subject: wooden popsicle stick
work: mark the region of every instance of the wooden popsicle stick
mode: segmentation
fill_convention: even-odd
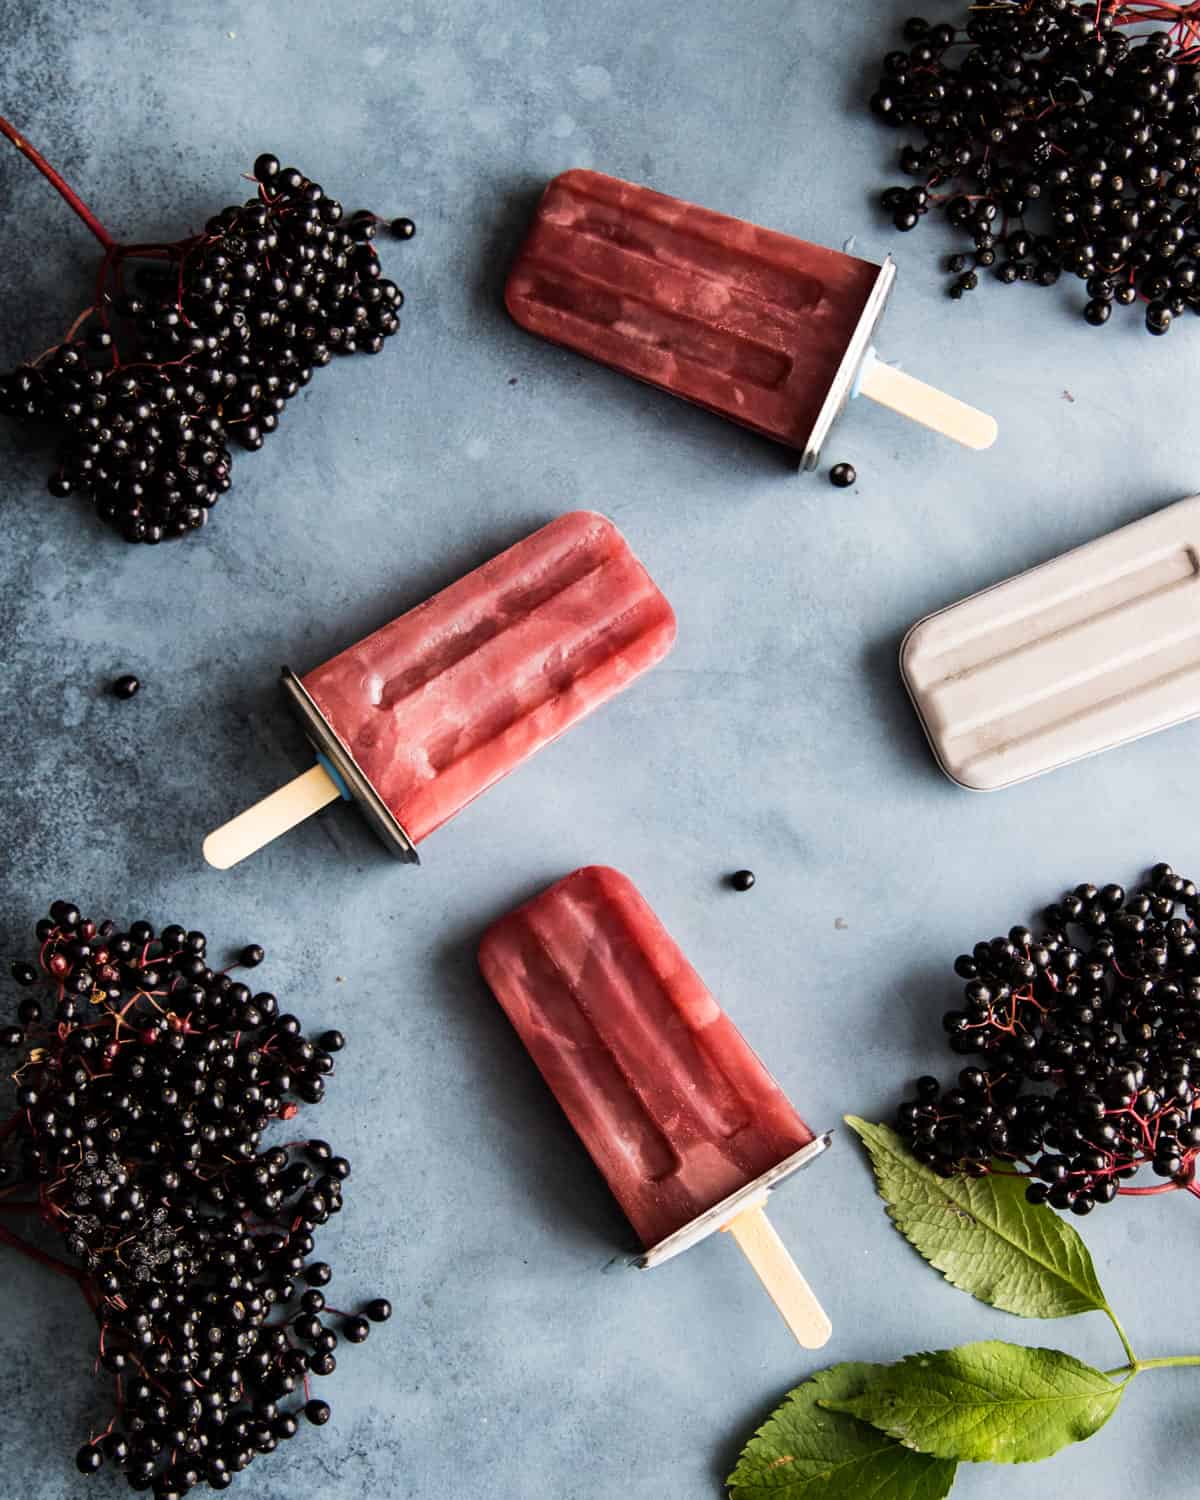
[[[994,418],[925,383],[906,373],[872,358],[860,376],[859,393],[888,408],[975,450],[989,449],[998,437],[998,424]]]
[[[317,764],[208,835],[203,844],[203,854],[208,863],[218,869],[228,869],[343,795],[341,790],[321,765]]]
[[[803,1347],[814,1349],[824,1346],[830,1338],[833,1326],[764,1211],[765,1198],[724,1226],[723,1231],[732,1234],[796,1339]]]

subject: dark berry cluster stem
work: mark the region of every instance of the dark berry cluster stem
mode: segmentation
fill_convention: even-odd
[[[392,1312],[385,1299],[370,1301],[361,1314],[327,1309],[322,1292],[333,1272],[313,1257],[316,1230],[339,1212],[351,1164],[322,1139],[302,1138],[286,1146],[265,1144],[268,1127],[320,1101],[345,1038],[331,1029],[312,1041],[270,992],[255,993],[234,974],[263,962],[263,948],[247,944],[235,964],[215,969],[207,960],[205,934],[172,923],[156,934],[148,922],[135,922],[125,931],[84,917],[71,902],[58,901],[38,926],[38,960],[11,965],[21,991],[16,1024],[0,1027],[0,1052],[18,1054],[5,1068],[15,1083],[17,1110],[0,1125],[0,1244],[75,1282],[97,1319],[96,1367],[114,1376],[117,1409],[107,1428],[80,1448],[76,1464],[86,1474],[108,1463],[122,1471],[133,1490],[181,1496],[202,1482],[220,1491],[256,1458],[296,1435],[301,1415],[316,1426],[329,1420],[329,1404],[311,1397],[310,1379],[334,1372],[340,1340],[358,1344]],[[60,1237],[71,1259],[59,1259],[14,1230],[19,1221],[33,1221]],[[305,1405],[288,1411],[286,1399],[302,1389]]]
[[[961,1008],[948,1011],[942,1020],[952,1051],[980,1059],[962,1068],[955,1084],[946,1090],[934,1076],[917,1080],[916,1097],[901,1104],[896,1124],[918,1158],[941,1173],[980,1176],[996,1170],[1027,1176],[1029,1199],[1083,1214],[1120,1196],[1148,1196],[1185,1189],[1200,1198],[1200,890],[1165,864],[1156,866],[1145,886],[1129,895],[1121,885],[1082,884],[1045,910],[1040,936],[1020,925],[958,957],[954,969],[965,983]],[[1130,1180],[1146,1167],[1163,1180],[1155,1186],[1133,1186]],[[1073,942],[1071,928],[1082,928],[1086,944]]]
[[[12,1248],[31,1260],[82,1286],[86,1278],[78,1269],[40,1249],[14,1233],[3,1225],[0,1225],[0,1243]]]
[[[116,243],[114,239],[79,195],[65,180],[7,119],[0,115],[0,131],[48,180],[87,227],[108,253],[115,249]]]
[[[1003,285],[1023,281],[1049,287],[1070,274],[1086,283],[1085,319],[1097,328],[1109,323],[1114,307],[1144,303],[1147,330],[1162,336],[1185,311],[1200,312],[1200,6],[1126,0],[997,0],[972,8],[961,29],[910,18],[903,31],[910,48],[887,53],[870,107],[886,123],[920,128],[926,140],[904,146],[899,165],[918,185],[888,188],[881,201],[899,231],[908,232],[936,207],[973,241],[973,251],[949,257],[950,295],[959,299],[979,285],[979,271],[989,268]]]
[[[255,197],[211,217],[201,232],[173,243],[121,243],[108,233],[71,187],[6,120],[0,130],[45,174],[104,247],[91,302],[62,341],[0,380],[0,415],[60,429],[59,467],[47,486],[58,498],[77,494],[91,501],[99,518],[130,541],[154,544],[198,530],[232,482],[231,442],[255,452],[274,431],[289,403],[335,355],[376,354],[399,329],[403,293],[384,273],[374,241],[381,219],[366,210],[345,217],[341,204],[305,175],[265,152],[254,162]],[[412,238],[413,221],[400,217],[389,225],[396,238]],[[126,272],[131,261],[140,263],[126,285]]]

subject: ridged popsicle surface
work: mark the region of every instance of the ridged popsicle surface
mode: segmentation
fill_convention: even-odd
[[[646,1247],[662,1241],[814,1140],[811,1132],[628,877],[606,866],[578,870],[489,928],[478,951],[483,974]]]
[[[911,629],[902,649],[902,674],[939,761],[949,777],[974,790],[996,790],[1200,715],[1200,497],[1176,504],[926,618]]]
[[[422,840],[482,792],[663,658],[675,639],[675,619],[670,606],[611,520],[593,512],[579,511],[562,516],[307,675],[302,682],[331,727],[414,842]]]
[[[506,304],[515,321],[530,331],[799,449],[805,449],[880,275],[880,266],[600,173],[576,168],[550,181],[507,282]]]

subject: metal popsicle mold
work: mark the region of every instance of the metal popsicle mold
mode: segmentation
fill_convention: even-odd
[[[896,279],[896,264],[890,255],[885,258],[870,296],[807,442],[800,466],[805,470],[814,470],[818,465],[823,444],[851,398],[852,389],[874,339]]]
[[[391,854],[404,863],[419,864],[420,860],[414,843],[379,795],[294,672],[285,665],[281,675],[282,686],[293,710],[301,720],[308,738],[316,750],[329,761],[374,831]]]
[[[643,1269],[650,1269],[671,1259],[724,1228],[765,1193],[771,1191],[781,1182],[806,1167],[824,1153],[831,1143],[832,1133],[826,1132],[748,1184],[649,1249],[637,1259],[636,1264]]]
[[[800,467],[815,467],[822,442],[846,400],[894,280],[895,267],[824,247],[604,173],[572,168],[549,182],[506,282],[505,301],[512,318],[526,330],[796,450]]]

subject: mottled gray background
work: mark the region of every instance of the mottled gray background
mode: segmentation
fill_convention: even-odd
[[[1196,870],[1195,729],[1187,727],[990,799],[962,793],[936,773],[896,678],[899,635],[921,614],[1200,487],[1194,399],[1200,324],[1151,341],[1130,316],[1099,334],[1076,319],[1078,294],[997,288],[952,305],[932,259],[945,230],[895,236],[872,204],[897,141],[863,114],[869,70],[913,0],[851,6],[806,0],[644,0],[142,5],[130,0],[0,0],[0,102],[122,236],[178,236],[246,190],[238,175],[271,148],[356,206],[414,216],[418,238],[382,250],[408,297],[403,333],[382,355],[319,372],[198,538],[157,550],[129,548],[44,492],[44,457],[2,432],[2,949],[24,953],[33,921],[61,893],[96,912],[200,924],[222,949],[259,939],[270,953],[263,976],[308,1020],[348,1032],[343,1072],[315,1121],[356,1163],[345,1214],[325,1234],[339,1304],[386,1291],[398,1313],[325,1384],[336,1419],[253,1469],[237,1490],[267,1500],[488,1496],[490,1500],[699,1500],[717,1495],[743,1439],[788,1387],[821,1364],[991,1336],[1060,1345],[1106,1366],[1119,1352],[1101,1319],[1027,1325],[954,1293],[891,1230],[845,1131],[826,1161],[776,1196],[774,1217],[830,1308],[837,1333],[825,1355],[798,1351],[730,1243],[716,1240],[654,1274],[623,1269],[628,1229],[474,970],[473,945],[488,919],[582,861],[609,861],[633,875],[815,1126],[890,1112],[907,1077],[943,1063],[938,1018],[953,991],[952,956],[1082,878],[1130,880],[1161,856]],[[417,872],[389,863],[351,810],[338,807],[228,875],[204,867],[204,832],[309,763],[276,691],[280,663],[306,669],[555,514],[579,504],[614,515],[677,607],[680,643],[667,664],[430,840]],[[540,184],[570,165],[593,165],[816,240],[898,254],[901,281],[886,323],[885,354],[997,413],[1004,437],[990,454],[972,457],[863,402],[845,419],[826,455],[858,465],[858,487],[838,492],[753,436],[522,335],[502,311],[501,280]],[[87,1310],[44,1273],[7,1255],[0,1287],[0,1495],[45,1500],[82,1493],[72,1453],[106,1408],[92,1379]],[[1195,1373],[1148,1374],[1097,1439],[1036,1469],[963,1471],[963,1497],[1187,1493],[1194,1485]],[[0,152],[0,367],[52,343],[81,307],[96,253],[83,228],[25,162]],[[1200,1206],[1181,1195],[1098,1213],[1085,1227],[1107,1287],[1145,1354],[1200,1351],[1191,1283]],[[105,696],[106,681],[132,669],[146,686],[129,704]],[[760,878],[748,897],[722,888],[722,872],[748,863]]]

